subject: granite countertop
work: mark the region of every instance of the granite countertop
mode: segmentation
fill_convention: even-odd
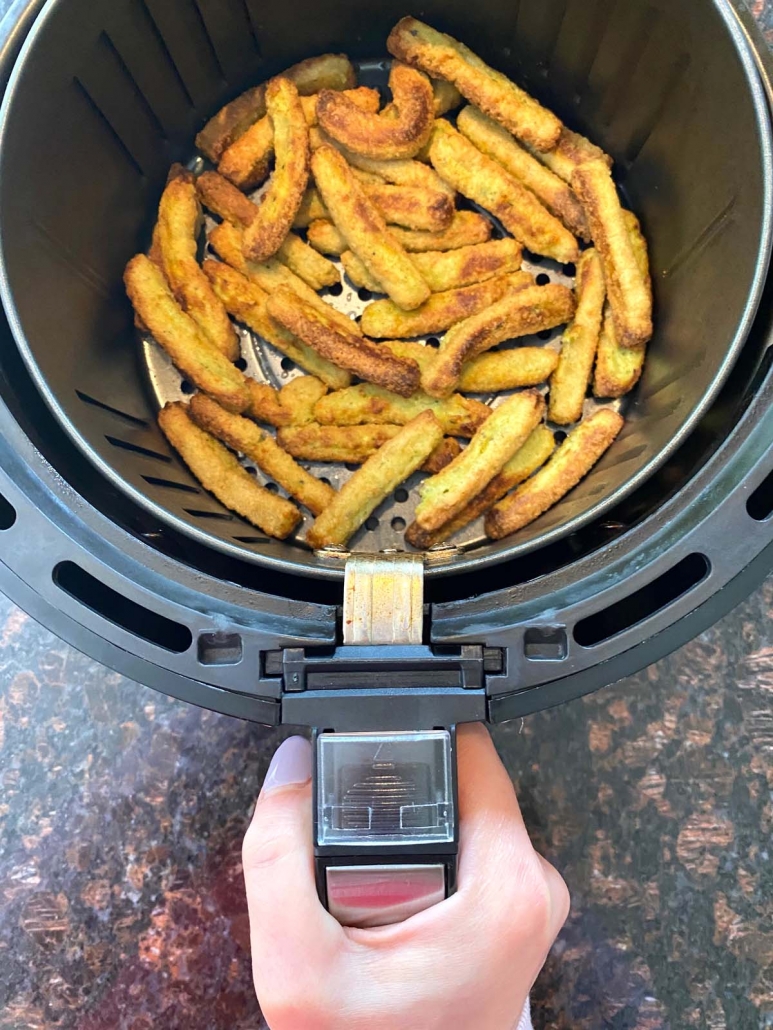
[[[184,705],[112,673],[62,643],[7,601],[0,602],[0,1030],[256,1030],[263,1025],[251,982],[240,858],[241,838],[269,760],[283,734]],[[535,988],[535,1027],[562,1030],[752,1030],[773,1026],[773,865],[770,854],[773,825],[773,579],[717,626],[664,661],[591,697],[495,730],[495,740],[516,784],[534,841],[564,874],[572,894],[572,913]],[[773,43],[773,0],[756,0],[750,7]]]

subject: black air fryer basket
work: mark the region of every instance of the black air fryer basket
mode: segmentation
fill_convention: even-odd
[[[652,662],[704,628],[741,599],[769,571],[773,498],[770,258],[773,168],[767,51],[745,8],[726,0],[532,0],[432,3],[415,11],[390,2],[363,13],[361,5],[245,0],[34,0],[15,4],[2,23],[1,75],[7,84],[0,123],[0,251],[4,321],[0,367],[0,585],[7,594],[71,643],[137,680],[222,712],[272,724],[287,722],[338,731],[429,730],[475,719],[506,720],[580,695]],[[170,162],[191,160],[194,133],[226,100],[302,58],[329,51],[349,53],[369,82],[385,81],[385,40],[392,25],[410,13],[461,39],[613,155],[621,191],[640,218],[651,247],[657,327],[642,380],[625,406],[626,428],[600,464],[561,504],[512,539],[492,544],[480,536],[405,563],[424,597],[409,642],[388,636],[371,611],[355,644],[341,613],[347,555],[319,557],[297,543],[267,540],[200,489],[155,427],[159,377],[138,341],[120,277],[129,256],[145,248]],[[401,521],[413,501],[400,496],[352,540],[351,591],[377,562],[395,565]],[[363,600],[349,593],[349,615]]]

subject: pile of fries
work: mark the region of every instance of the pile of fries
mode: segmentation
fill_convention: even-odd
[[[295,532],[304,517],[296,503],[258,485],[232,452],[247,457],[315,517],[305,539],[311,548],[343,547],[383,501],[417,470],[425,472],[414,522],[405,529],[407,543],[424,550],[446,541],[482,515],[487,536],[498,540],[526,526],[557,502],[585,476],[618,436],[624,420],[612,407],[586,406],[586,397],[619,398],[636,386],[652,331],[652,299],[646,243],[635,215],[621,207],[608,156],[457,41],[408,16],[389,35],[391,101],[383,107],[378,90],[357,85],[354,67],[345,56],[330,54],[304,61],[226,105],[200,132],[195,142],[212,169],[197,175],[174,165],[162,197],[150,251],[130,260],[124,278],[139,327],[154,338],[197,392],[188,403],[168,403],[159,414],[160,428],[202,485],[229,508],[280,540]],[[238,336],[232,318],[275,347],[305,372],[279,390],[244,376]],[[327,300],[341,282],[340,266],[353,287],[382,295],[366,307],[358,324]],[[536,279],[523,268],[524,252],[576,268],[575,288]],[[351,462],[360,466],[338,491],[308,471],[301,462]],[[522,340],[565,325],[559,351]],[[212,216],[205,261],[197,261],[204,207]],[[553,428],[570,427],[557,447]],[[416,340],[439,334],[439,348]]]

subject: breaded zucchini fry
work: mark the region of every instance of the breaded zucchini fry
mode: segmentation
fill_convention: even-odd
[[[269,385],[247,378],[250,397],[250,403],[245,413],[250,417],[259,422],[275,426],[288,426],[293,424],[293,413],[281,404],[278,391]]]
[[[361,464],[384,444],[400,432],[402,426],[385,424],[381,425],[331,426],[313,423],[305,425],[284,427],[277,434],[278,441],[289,453],[303,460],[322,462],[345,462],[351,464]],[[453,437],[445,437],[421,466],[421,470],[435,474],[452,461],[461,450],[460,445]]]
[[[484,404],[457,394],[443,400],[434,399],[420,391],[409,398],[401,397],[380,387],[369,384],[359,384],[323,397],[315,406],[314,415],[317,421],[323,425],[354,426],[366,423],[379,424],[405,424],[423,410],[431,410],[441,423],[444,433],[452,436],[471,437],[490,414],[490,409]]]
[[[161,198],[154,238],[156,252],[173,293],[185,312],[195,321],[207,339],[231,361],[236,360],[240,354],[238,337],[223,306],[214,294],[196,259],[197,239],[201,225],[201,209],[194,185],[188,176],[174,174],[174,170]]]
[[[272,177],[259,205],[257,215],[244,231],[244,252],[249,259],[259,262],[267,260],[277,252],[293,223],[307,185],[309,174],[309,156],[308,131],[296,87],[289,79],[276,78],[269,83],[266,90],[267,109],[273,126],[276,163]]]
[[[563,334],[560,358],[550,384],[549,419],[556,424],[565,425],[577,422],[581,418],[585,396],[592,372],[598,346],[606,291],[603,267],[598,253],[594,247],[584,252],[578,264],[575,290],[577,306],[574,318]]]
[[[165,406],[158,416],[158,423],[163,433],[204,488],[210,492],[226,507],[236,512],[269,535],[281,539],[286,538],[302,520],[301,514],[293,504],[261,487],[240,465],[237,460],[223,445],[193,422],[184,404],[174,403]]]
[[[349,385],[351,378],[345,371],[323,358],[291,333],[275,323],[268,315],[268,293],[228,265],[208,259],[204,264],[204,270],[218,296],[232,315],[282,352],[299,366],[320,379],[332,389],[339,389]]]
[[[520,146],[507,130],[473,106],[467,106],[458,114],[457,129],[482,152],[499,163],[514,178],[533,193],[541,203],[575,235],[589,241],[588,227],[582,206],[569,185]]]
[[[444,252],[437,251],[414,254],[411,259],[419,270],[433,292],[441,292],[459,288],[519,270],[521,265],[523,247],[510,237]]]
[[[533,193],[515,179],[496,161],[484,154],[468,140],[444,121],[437,121],[430,146],[430,160],[438,174],[465,196],[479,204],[497,218],[509,232],[534,253],[546,256],[562,263],[573,263],[579,258],[579,251],[576,239],[540,202]]]
[[[197,393],[190,401],[189,412],[198,426],[218,439],[234,450],[243,453],[268,475],[315,515],[319,514],[331,503],[336,493],[333,488],[317,479],[304,469],[263,430],[250,420],[228,412],[206,396]]]
[[[436,475],[445,468],[460,455],[462,449],[459,443],[454,437],[446,436],[430,455],[421,467],[421,471],[425,471],[432,475]]]
[[[458,388],[464,364],[484,351],[506,340],[539,332],[567,322],[574,315],[575,303],[572,292],[564,286],[552,284],[544,286],[533,286],[515,293],[508,293],[500,300],[486,309],[454,325],[442,339],[436,362],[431,369],[422,379],[422,388],[432,396],[443,398]]]
[[[349,279],[357,289],[366,289],[375,293],[385,293],[384,288],[370,273],[366,267],[352,251],[346,250],[341,255],[341,262]]]
[[[248,406],[249,396],[245,378],[226,356],[209,342],[194,321],[177,304],[160,269],[146,255],[137,255],[127,265],[124,276],[127,293],[136,313],[158,343],[166,351],[177,368],[195,385],[212,396],[230,410],[240,412]]]
[[[544,468],[510,495],[496,505],[488,514],[485,521],[485,531],[491,539],[501,539],[531,523],[566,495],[592,468],[614,441],[625,423],[621,415],[609,409],[600,409],[571,432]]]
[[[490,239],[492,230],[491,222],[479,213],[470,211],[456,211],[449,227],[445,230],[436,233],[405,230],[393,227],[390,231],[408,253],[421,253],[431,251],[449,251],[465,246],[483,243]]]
[[[436,531],[464,509],[504,467],[541,421],[545,411],[545,401],[537,391],[524,391],[511,396],[496,408],[476,433],[465,450],[439,474],[423,482],[419,488],[421,499],[415,510],[415,521],[422,530]]]
[[[597,354],[594,381],[594,395],[598,397],[619,397],[629,392],[637,383],[641,375],[646,354],[646,347],[630,348],[619,345],[609,303],[605,307],[603,323]],[[646,282],[650,283],[649,263],[646,241],[641,231],[638,219],[629,211],[624,210],[623,215],[630,233],[635,257],[640,271]]]
[[[269,297],[268,311],[272,318],[327,359],[366,380],[408,397],[418,389],[421,371],[415,362],[398,358],[386,349],[365,339],[354,331],[343,332],[339,324],[299,298],[295,292],[286,287],[280,287]]]
[[[470,286],[434,294],[420,307],[414,311],[406,312],[391,300],[377,300],[365,308],[359,325],[365,335],[378,338],[408,338],[443,331],[463,319],[490,306],[506,294],[533,285],[533,276],[525,272],[518,272],[501,276]]]
[[[321,219],[330,220],[330,215],[315,187],[310,186],[305,192],[293,222],[293,229],[304,229],[311,225],[315,220]]]
[[[485,513],[512,489],[527,479],[547,461],[555,448],[553,433],[544,426],[538,426],[504,467],[478,495],[453,518],[436,530],[431,531],[423,530],[415,521],[406,529],[405,538],[414,547],[420,550],[427,550],[440,543],[449,540],[456,533]]]
[[[462,104],[463,99],[461,94],[457,88],[448,80],[435,78],[431,80],[434,99],[434,111],[436,119],[441,117]]]
[[[340,282],[340,275],[334,264],[293,233],[289,231],[277,253],[277,258],[299,277],[313,290],[320,290]]]
[[[307,543],[315,549],[335,545],[342,546],[388,495],[424,463],[430,454],[442,441],[443,429],[431,411],[424,411],[407,424],[393,439],[387,442],[354,473],[324,512],[318,516],[306,537]]]
[[[594,243],[603,261],[607,292],[620,345],[627,347],[643,347],[652,337],[652,292],[648,275],[643,275],[635,254],[631,236],[609,168],[602,160],[580,165],[574,172],[572,184],[584,207]]]
[[[545,165],[549,169],[565,181],[571,184],[572,176],[578,166],[589,161],[602,160],[611,168],[613,163],[611,157],[597,146],[581,135],[570,130],[564,126],[554,149],[543,153],[527,143],[524,144],[532,155]]]
[[[463,365],[458,387],[463,392],[487,394],[500,392],[522,387],[534,386],[546,382],[555,369],[558,362],[558,354],[549,348],[523,346],[479,355]]]
[[[454,191],[437,174],[433,169],[418,161],[411,159],[380,160],[369,158],[349,151],[344,148],[342,152],[350,166],[363,172],[379,176],[383,181],[401,186],[423,188],[436,192],[445,192],[453,201]]]
[[[429,189],[424,187],[394,185],[384,182],[363,184],[364,191],[388,224],[395,224],[412,230],[438,232],[448,228],[453,220],[454,210],[452,198],[447,192]]]
[[[196,188],[203,205],[214,214],[240,228],[244,229],[252,222],[257,213],[257,206],[235,186],[220,174],[216,172],[204,171],[196,181]]]
[[[318,378],[313,376],[301,375],[289,381],[279,392],[279,403],[290,412],[292,425],[303,425],[314,421],[314,408],[316,404],[328,391],[327,385]]]
[[[552,149],[558,141],[562,126],[559,119],[501,73],[491,68],[463,44],[450,37],[411,17],[404,17],[392,30],[387,42],[388,51],[399,59],[436,77],[446,79],[456,86],[461,94],[519,138],[544,151]]]
[[[353,152],[381,160],[410,158],[426,144],[430,134],[434,117],[434,96],[430,81],[422,72],[398,63],[393,63],[388,80],[396,116],[364,113],[346,97],[333,91],[321,91],[317,106],[317,114],[320,127],[334,140]]]
[[[266,115],[265,93],[266,83],[249,90],[221,109],[206,125],[196,137],[196,147],[214,163],[218,162],[225,150],[255,122]],[[345,55],[326,54],[305,60],[285,70],[282,75],[295,83],[299,94],[303,96],[316,93],[323,89],[342,90],[353,88],[356,80],[353,66]]]
[[[355,179],[344,158],[333,147],[323,146],[313,154],[312,165],[317,186],[334,223],[352,250],[363,262],[368,270],[384,287],[394,302],[407,310],[419,307],[430,295],[430,290],[400,245],[387,229],[384,220]]]
[[[253,124],[242,136],[225,151],[218,166],[219,173],[242,190],[249,190],[259,185],[267,178],[274,155],[274,134],[271,118],[265,116]],[[367,111],[376,112],[380,105],[380,98],[377,90],[367,87],[361,87],[343,92],[352,102]],[[317,124],[317,94],[299,97],[308,128],[313,129]]]
[[[331,221],[321,218],[311,222],[307,229],[307,241],[313,248],[322,254],[329,254],[333,256],[339,256],[348,250],[347,242]]]

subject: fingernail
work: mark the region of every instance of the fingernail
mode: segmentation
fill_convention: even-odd
[[[310,779],[312,772],[312,750],[310,742],[301,736],[293,736],[284,741],[276,751],[271,761],[263,786],[263,792],[293,784],[301,784]]]

